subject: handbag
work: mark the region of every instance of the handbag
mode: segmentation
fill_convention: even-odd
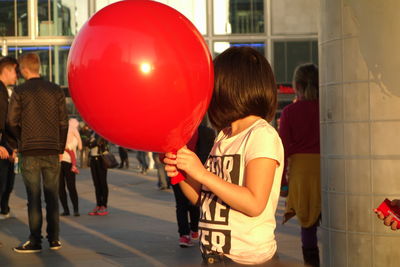
[[[115,157],[111,152],[107,151],[101,155],[101,156],[103,163],[104,167],[107,168],[114,168],[118,166],[119,165]]]

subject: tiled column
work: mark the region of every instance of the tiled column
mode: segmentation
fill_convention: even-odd
[[[386,198],[400,198],[400,12],[400,0],[320,0],[319,48],[320,54],[320,100],[322,175],[322,219],[323,267],[357,267],[400,266],[400,231],[394,232],[385,227],[374,215],[373,210]]]

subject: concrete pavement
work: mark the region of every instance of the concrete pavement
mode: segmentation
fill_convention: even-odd
[[[70,216],[61,218],[61,231],[60,235],[63,248],[58,251],[49,251],[47,242],[44,238],[42,253],[22,254],[13,252],[11,248],[27,240],[29,233],[27,217],[26,194],[21,175],[17,175],[13,194],[10,201],[10,206],[15,217],[0,221],[0,241],[4,244],[0,251],[0,266],[90,266],[94,267],[113,266],[199,266],[201,258],[198,246],[190,248],[179,248],[178,243],[178,237],[175,213],[175,204],[172,190],[160,191],[156,189],[156,170],[151,170],[147,175],[143,175],[138,172],[136,161],[130,152],[131,169],[111,169],[108,174],[109,192],[109,215],[100,217],[86,215],[95,205],[95,197],[89,169],[81,169],[81,173],[77,177],[77,186],[81,217]],[[278,225],[276,233],[278,242],[278,253],[282,262],[290,262],[287,266],[303,266],[298,264],[302,262],[299,228],[296,221],[292,220],[284,226],[280,225],[282,218],[285,200],[281,199],[277,214]],[[46,224],[42,227],[44,234]]]

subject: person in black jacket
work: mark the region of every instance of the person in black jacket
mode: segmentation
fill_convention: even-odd
[[[68,121],[66,103],[64,94],[58,85],[44,80],[39,76],[40,60],[37,54],[27,53],[19,57],[19,65],[20,71],[26,82],[16,88],[10,99],[8,118],[8,124],[11,132],[18,141],[18,150],[22,155],[22,175],[27,192],[30,235],[28,241],[13,249],[20,253],[32,253],[41,251],[42,210],[41,205],[41,184],[43,181],[43,187],[46,205],[47,237],[51,251],[62,248],[59,239],[59,208],[58,203],[60,160],[65,148],[68,128]]]
[[[0,205],[1,209],[0,214],[0,219],[6,219],[10,217],[10,209],[8,204],[9,202],[10,195],[13,189],[15,177],[14,168],[15,153],[11,147],[10,140],[6,130],[6,121],[8,110],[9,93],[7,87],[8,86],[12,86],[16,84],[17,78],[16,68],[18,63],[16,59],[11,57],[5,57],[0,60]]]

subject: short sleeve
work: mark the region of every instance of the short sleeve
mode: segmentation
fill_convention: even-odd
[[[245,164],[256,158],[267,158],[271,159],[276,160],[279,165],[283,164],[283,148],[281,140],[277,132],[272,126],[268,125],[264,125],[255,128],[249,135],[245,150]]]

